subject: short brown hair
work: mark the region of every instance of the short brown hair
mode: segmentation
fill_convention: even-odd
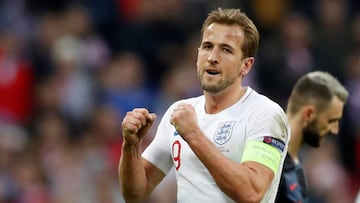
[[[253,57],[257,50],[259,43],[259,34],[257,29],[254,23],[249,19],[245,13],[240,11],[240,9],[225,9],[219,8],[209,13],[203,24],[201,31],[201,36],[207,27],[214,23],[229,25],[238,25],[243,29],[245,37],[244,38],[244,42],[241,47],[243,54],[244,52],[244,57]]]
[[[327,72],[319,71],[315,71],[306,74],[299,79],[294,86],[288,101],[288,107],[287,111],[291,114],[294,114],[299,111],[301,107],[311,104],[315,105],[315,108],[321,111],[326,108],[329,103],[334,96],[338,97],[341,101],[345,103],[348,98],[348,92],[342,84],[333,76]]]

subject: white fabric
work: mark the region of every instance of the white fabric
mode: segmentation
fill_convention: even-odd
[[[219,189],[214,180],[206,168],[193,152],[186,142],[176,132],[175,128],[170,123],[170,116],[173,109],[178,103],[188,103],[193,105],[197,114],[199,125],[204,133],[217,147],[228,158],[235,162],[240,163],[245,143],[254,140],[259,140],[263,141],[263,136],[270,136],[281,140],[286,144],[285,149],[282,153],[281,164],[278,171],[262,201],[268,203],[274,201],[276,194],[280,178],[282,166],[286,155],[287,146],[290,136],[289,128],[285,114],[280,106],[266,97],[248,87],[245,95],[236,103],[223,111],[216,114],[207,114],[205,111],[205,100],[204,96],[182,100],[175,103],[166,111],[158,127],[156,135],[153,141],[141,155],[156,166],[166,174],[173,166],[180,167],[176,171],[177,186],[178,190],[177,197],[177,202],[182,203],[216,202],[217,203],[234,202]],[[179,165],[179,161],[175,161],[179,156],[178,151],[180,151],[180,166]]]

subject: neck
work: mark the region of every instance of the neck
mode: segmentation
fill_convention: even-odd
[[[302,124],[299,119],[295,116],[289,116],[288,114],[288,119],[291,131],[291,138],[289,143],[288,152],[293,159],[297,160],[298,158],[298,154],[302,146],[303,141],[302,140]]]
[[[204,92],[204,94],[206,102],[205,107],[205,111],[210,114],[214,114],[219,112],[225,109],[234,104],[241,99],[241,98],[245,93],[247,88],[245,87],[241,87],[241,85],[239,89],[238,86],[236,89],[232,90],[225,90],[219,93],[213,94],[208,92]]]

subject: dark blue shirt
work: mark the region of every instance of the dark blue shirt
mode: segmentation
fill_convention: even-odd
[[[288,153],[285,160],[281,177],[277,196],[275,202],[278,203],[308,203],[308,196],[306,179],[303,168],[300,163],[295,163],[295,162]]]

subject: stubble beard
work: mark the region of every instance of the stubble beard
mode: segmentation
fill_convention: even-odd
[[[204,80],[204,76],[202,75],[203,76],[199,76],[201,88],[205,91],[211,93],[215,94],[220,92],[222,91],[231,85],[235,82],[235,79],[233,78],[221,79],[220,81],[209,83],[211,82],[207,82]]]
[[[314,120],[307,126],[303,129],[303,142],[306,143],[311,146],[316,148],[320,146],[320,143],[321,137],[318,131],[317,132],[316,123],[317,125],[316,120]]]

